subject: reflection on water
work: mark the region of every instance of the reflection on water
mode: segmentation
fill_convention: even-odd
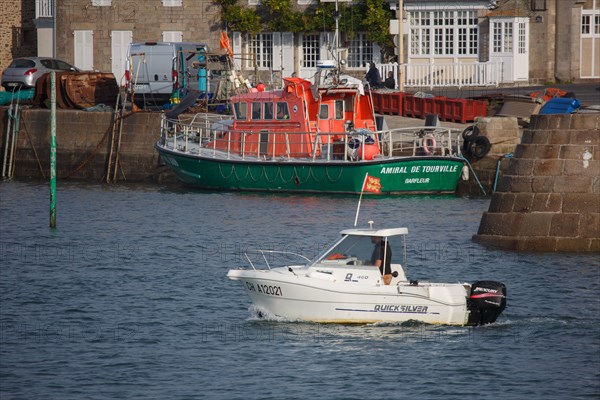
[[[357,198],[340,196],[295,196],[266,194],[205,192],[174,186],[59,184],[57,230],[49,230],[48,187],[40,184],[4,182],[0,184],[0,398],[203,398],[220,399],[247,398],[295,399],[318,398],[399,398],[399,388],[412,398],[461,399],[474,392],[481,398],[600,398],[600,311],[599,258],[595,255],[517,253],[487,250],[470,241],[490,200],[452,197],[410,197],[364,198],[358,225],[362,226],[372,219],[378,227],[403,226],[409,228],[407,278],[423,281],[462,282],[491,279],[507,283],[508,305],[496,324],[482,327],[433,326],[416,323],[359,325],[334,325],[257,319],[240,284],[226,279],[227,269],[248,265],[243,253],[249,249],[272,248],[314,256],[354,222]]]

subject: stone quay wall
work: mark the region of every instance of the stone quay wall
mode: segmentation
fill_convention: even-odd
[[[513,154],[517,146],[521,141],[521,131],[516,117],[477,117],[475,123],[479,131],[478,135],[487,137],[491,146],[489,153],[481,159],[472,162],[472,166],[482,187],[486,194],[492,193],[496,181],[499,181],[508,167],[508,154]],[[459,181],[459,185],[457,191],[459,195],[476,196],[481,196],[483,193],[476,180],[471,174],[468,181]]]
[[[110,151],[113,117],[113,112],[91,112],[72,110],[57,110],[57,178],[100,182],[105,180]],[[160,134],[160,113],[139,112],[126,116],[123,121],[120,150],[120,165],[117,176],[117,182],[149,182],[158,180],[157,175],[160,170],[158,154],[153,146]],[[50,109],[22,109],[14,163],[14,177],[21,179],[40,179],[49,177],[50,143]],[[4,148],[7,119],[6,108],[2,114],[2,143]]]
[[[508,168],[491,200],[489,210],[483,215],[478,232],[473,238],[477,242],[493,247],[522,251],[577,252],[600,252],[600,113],[595,113],[564,115],[533,115],[529,128],[524,131],[522,139],[509,163]]]

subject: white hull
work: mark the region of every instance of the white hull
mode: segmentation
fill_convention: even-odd
[[[472,284],[416,282],[407,279],[402,265],[396,262],[399,254],[406,254],[406,245],[399,246],[396,239],[405,237],[408,232],[407,228],[374,229],[345,229],[340,239],[313,261],[298,254],[269,250],[260,250],[255,254],[262,257],[268,269],[258,269],[246,253],[251,269],[230,270],[227,276],[233,280],[240,281],[255,306],[266,315],[293,321],[302,321],[336,323],[365,323],[418,321],[431,324],[464,325],[478,325],[494,322],[506,305],[506,288],[503,283],[492,281],[478,281]],[[284,267],[272,268],[267,257],[278,253],[303,257],[307,264]]]
[[[464,325],[468,322],[467,297],[467,289],[462,284],[451,284],[419,283],[418,287],[405,282],[398,282],[392,285],[362,285],[358,283],[331,281],[327,276],[314,277],[304,268],[294,269],[294,273],[289,272],[285,267],[271,270],[231,270],[228,274],[229,278],[241,282],[254,305],[266,313],[289,320],[335,323],[362,323],[419,321],[434,324]]]

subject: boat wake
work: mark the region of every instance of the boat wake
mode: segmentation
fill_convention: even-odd
[[[282,317],[276,315],[261,307],[252,304],[248,309],[250,315],[247,320],[250,321],[259,321],[280,322],[297,322],[292,320]]]

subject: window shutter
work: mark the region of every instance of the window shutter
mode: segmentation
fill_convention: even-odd
[[[242,53],[242,37],[240,32],[233,32],[232,43],[232,47],[234,55],[234,60],[236,56],[240,59],[241,59]],[[241,68],[239,67],[241,66],[236,64],[236,68]]]
[[[282,46],[281,33],[277,32],[272,32],[273,44],[273,58],[272,69],[275,71],[280,71],[282,67],[282,59],[284,56]]]
[[[282,64],[281,68],[283,77],[289,77],[294,71],[294,34],[291,32],[282,32],[282,53],[283,55],[282,60]]]
[[[132,41],[132,31],[111,31],[111,45],[112,71],[118,84],[122,84],[126,66],[127,54],[129,46]]]
[[[183,35],[181,31],[163,31],[163,41],[166,42],[182,42],[183,40]]]
[[[93,31],[89,30],[75,30],[74,33],[74,62],[75,66],[83,70],[93,70]]]
[[[182,6],[182,0],[162,0],[163,6],[166,7],[177,7]]]

